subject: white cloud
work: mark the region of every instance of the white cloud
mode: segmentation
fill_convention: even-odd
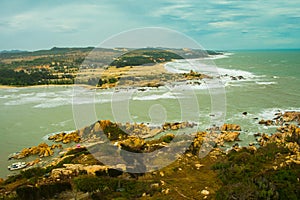
[[[85,45],[99,42],[113,34],[133,28],[138,28],[146,26],[160,26],[177,30],[200,40],[197,42],[203,43],[202,38],[211,46],[215,46],[216,41],[223,46],[240,45],[242,46],[247,45],[252,47],[254,45],[253,41],[262,40],[269,37],[269,41],[276,40],[292,38],[294,46],[300,46],[300,40],[295,36],[300,34],[299,22],[300,16],[300,1],[258,0],[245,1],[227,0],[200,1],[186,0],[154,0],[145,2],[139,1],[115,1],[103,0],[99,2],[95,1],[91,2],[75,1],[69,2],[64,2],[59,5],[54,3],[48,7],[45,3],[38,4],[33,2],[34,6],[32,8],[27,5],[25,9],[16,9],[12,8],[10,13],[5,12],[2,1],[0,4],[0,43],[10,45],[7,39],[11,34],[17,39],[25,44],[24,33],[33,38],[38,35],[42,35],[48,37],[47,44],[57,43],[68,44],[75,41],[79,44]],[[226,40],[222,43],[224,36],[226,36]],[[20,3],[13,3],[15,7]],[[292,44],[286,42],[281,45]],[[271,46],[271,42],[265,44]],[[256,45],[261,45],[258,41]],[[29,41],[26,45],[30,45]]]

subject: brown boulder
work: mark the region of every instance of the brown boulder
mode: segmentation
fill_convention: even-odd
[[[234,132],[222,131],[222,133],[220,137],[226,142],[230,142],[237,141],[240,139],[238,138],[240,134],[239,132]]]

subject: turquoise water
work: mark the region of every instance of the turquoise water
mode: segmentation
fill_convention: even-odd
[[[177,89],[169,88],[149,89],[143,92],[135,90],[134,91],[116,92],[112,90],[100,91],[87,90],[81,88],[74,91],[72,86],[61,86],[38,88],[26,88],[0,89],[0,116],[1,134],[0,146],[1,150],[0,159],[0,177],[5,177],[9,172],[6,167],[13,161],[7,161],[7,157],[10,153],[18,151],[25,147],[37,145],[45,140],[45,135],[57,132],[78,129],[82,124],[87,125],[95,119],[108,119],[116,121],[148,122],[157,125],[162,121],[174,121],[187,120],[199,123],[199,129],[208,128],[211,124],[211,97],[204,83],[199,86],[183,87],[179,85]],[[226,57],[214,60],[220,75],[242,75],[246,79],[238,81],[233,81],[228,77],[223,76],[222,83],[225,87],[226,103],[226,122],[240,124],[243,130],[241,136],[242,144],[246,145],[253,140],[253,134],[257,132],[272,132],[275,127],[258,126],[255,117],[269,119],[279,110],[300,110],[300,51],[246,51],[234,52]],[[119,99],[130,94],[131,100],[125,103],[113,104],[114,112],[112,112],[112,104],[111,99]],[[171,63],[168,67],[174,68],[178,64]],[[73,108],[75,110],[76,124],[73,117]],[[249,113],[246,117],[241,114],[245,111]],[[193,61],[201,65],[201,61]],[[190,94],[194,98],[184,98],[189,96]],[[89,112],[90,107],[94,112]],[[196,99],[198,103],[194,104]]]

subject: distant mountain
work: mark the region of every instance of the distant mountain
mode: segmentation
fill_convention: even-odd
[[[0,51],[0,53],[23,53],[28,51],[18,50],[2,50],[4,51]]]

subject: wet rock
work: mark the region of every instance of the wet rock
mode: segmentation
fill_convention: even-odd
[[[274,121],[270,120],[263,120],[263,119],[258,122],[258,123],[263,125],[268,126],[274,125]]]
[[[231,147],[235,148],[240,146],[238,145],[240,144],[236,143]]]
[[[254,137],[260,137],[261,135],[261,133],[256,133],[255,132]]]
[[[246,116],[248,113],[249,112],[243,112],[242,114]]]
[[[230,75],[231,80],[238,80],[237,77],[231,76]]]

